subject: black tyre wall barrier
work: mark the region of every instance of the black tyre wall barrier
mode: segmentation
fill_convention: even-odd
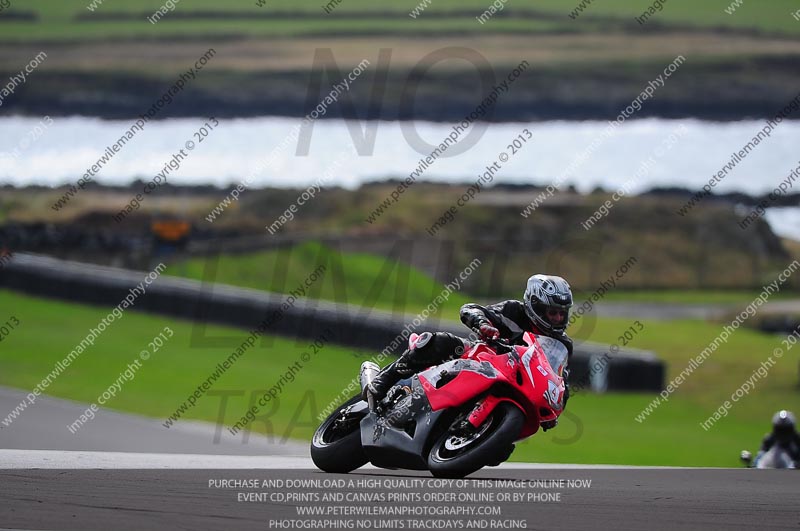
[[[195,322],[192,345],[198,348],[236,348],[248,337],[247,331],[238,336],[216,337],[206,333],[205,324],[222,324],[252,331],[265,322],[263,345],[273,335],[296,338],[307,342],[325,335],[332,343],[378,354],[394,343],[393,354],[399,354],[405,347],[406,341],[396,339],[414,316],[399,317],[382,311],[303,298],[286,305],[288,295],[284,295],[165,276],[146,287],[146,293],[138,297],[131,309],[181,318]],[[96,305],[113,310],[149,273],[100,266],[20,253],[0,268],[0,287],[30,294]],[[570,381],[576,390],[661,391],[664,385],[665,363],[652,353],[622,349],[610,356],[607,346],[583,341],[576,344],[571,364]],[[445,331],[465,337],[469,332],[464,326],[450,322],[422,323],[415,331]]]

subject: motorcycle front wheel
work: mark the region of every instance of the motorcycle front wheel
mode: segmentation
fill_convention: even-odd
[[[428,458],[428,468],[435,477],[448,478],[462,478],[488,465],[493,465],[508,458],[513,450],[513,443],[518,438],[524,424],[524,414],[515,406],[507,402],[500,403],[480,427],[469,433],[454,433],[449,430],[440,436],[431,448]]]
[[[313,463],[321,470],[331,473],[347,473],[360,467],[369,462],[361,444],[360,423],[366,413],[348,413],[347,410],[350,406],[359,402],[361,398],[357,396],[352,398],[346,402],[330,415],[326,419],[319,427],[314,434],[311,445],[311,455]]]

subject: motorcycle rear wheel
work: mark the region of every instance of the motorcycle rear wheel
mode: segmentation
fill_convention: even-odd
[[[499,456],[510,456],[514,441],[518,438],[524,423],[524,416],[517,406],[505,402],[498,405],[482,425],[473,433],[466,436],[455,434],[448,430],[437,439],[430,451],[428,458],[428,468],[435,477],[448,478],[462,478],[488,465],[496,464]]]
[[[311,444],[311,456],[314,463],[321,470],[331,473],[347,473],[360,467],[368,462],[361,443],[360,422],[366,414],[354,415],[342,415],[342,410],[362,400],[358,396],[350,399],[328,416],[315,432]]]

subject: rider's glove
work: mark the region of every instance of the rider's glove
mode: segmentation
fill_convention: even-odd
[[[497,339],[501,336],[499,330],[490,324],[483,324],[478,328],[478,333],[481,339]]]

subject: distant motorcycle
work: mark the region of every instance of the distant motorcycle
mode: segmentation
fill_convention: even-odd
[[[779,444],[775,444],[771,449],[756,457],[754,462],[752,453],[746,450],[742,451],[740,455],[740,459],[748,468],[767,469],[795,469],[796,466],[788,450],[784,448]]]
[[[367,391],[368,402],[357,396],[349,400],[327,418],[314,433],[311,446],[312,461],[324,472],[347,473],[369,462],[378,467],[392,469],[428,470],[436,477],[461,478],[486,466],[496,466],[508,459],[513,451],[515,442],[534,435],[543,423],[554,426],[563,409],[565,386],[563,375],[567,360],[566,346],[554,339],[525,332],[523,345],[510,345],[501,340],[488,340],[474,344],[462,357],[428,369],[396,384],[379,404]],[[375,363],[363,362],[360,374],[362,394],[380,369]],[[419,337],[414,333],[408,340],[412,349]]]

